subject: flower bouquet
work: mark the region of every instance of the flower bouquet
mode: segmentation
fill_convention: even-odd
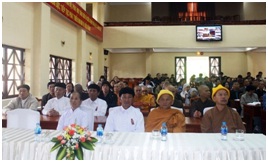
[[[83,160],[83,152],[82,148],[84,148],[90,150],[94,150],[94,143],[97,142],[97,138],[91,137],[91,133],[84,128],[79,126],[80,125],[72,124],[64,128],[64,132],[60,135],[56,137],[52,138],[51,142],[54,142],[55,144],[51,149],[50,153],[58,148],[59,148],[56,158],[58,160],[62,160],[65,156],[67,160],[74,160],[76,156],[78,160]]]

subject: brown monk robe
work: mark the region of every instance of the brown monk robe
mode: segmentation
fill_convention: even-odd
[[[173,104],[174,100],[174,95],[168,90],[161,90],[158,95],[156,100],[159,105],[159,107],[151,111],[148,116],[146,122],[145,130],[146,132],[150,132],[154,129],[160,129],[162,125],[163,122],[166,122],[168,128],[168,132],[185,132],[186,129],[185,124],[185,118],[183,114],[179,110],[175,109],[171,109],[171,105]]]

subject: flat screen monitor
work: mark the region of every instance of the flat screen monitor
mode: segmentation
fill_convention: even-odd
[[[196,25],[196,41],[222,41],[222,25]]]

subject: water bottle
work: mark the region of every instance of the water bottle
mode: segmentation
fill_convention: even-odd
[[[168,130],[165,122],[163,124],[162,122],[161,133],[161,141],[166,141],[167,139],[167,134]]]
[[[227,137],[228,129],[226,123],[227,122],[222,122],[221,131],[221,140],[226,141],[227,141]]]
[[[36,126],[34,130],[35,137],[35,141],[38,142],[42,141],[41,140],[41,134],[42,130],[40,124],[41,123],[36,123]]]
[[[97,130],[97,134],[98,142],[102,142],[103,136],[103,130],[104,132],[102,125],[103,124],[98,124]]]

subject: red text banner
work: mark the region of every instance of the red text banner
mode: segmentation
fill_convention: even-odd
[[[100,41],[104,40],[103,39],[103,26],[101,25],[84,10],[81,6],[74,2],[46,2],[49,6],[53,8],[59,12],[64,16],[73,22],[78,25],[88,33]]]

